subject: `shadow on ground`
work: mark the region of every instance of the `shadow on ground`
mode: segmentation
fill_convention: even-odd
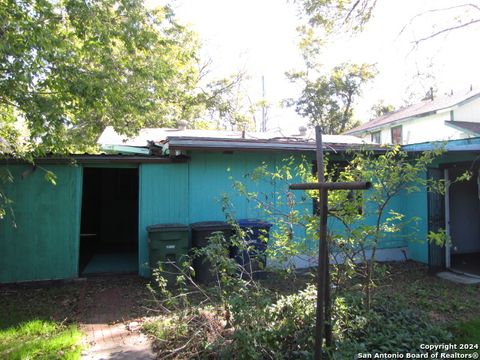
[[[113,276],[92,277],[87,279],[81,279],[70,282],[48,282],[0,286],[0,329],[15,326],[21,323],[35,319],[52,320],[58,323],[68,324],[73,323],[78,324],[84,335],[84,350],[81,358],[88,359],[154,359],[149,339],[140,333],[140,326],[143,319],[151,314],[149,305],[151,297],[146,285],[147,281],[136,276],[129,275]]]

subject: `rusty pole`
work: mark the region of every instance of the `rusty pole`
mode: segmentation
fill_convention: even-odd
[[[323,356],[322,348],[324,335],[326,340],[326,346],[332,346],[332,335],[331,312],[329,264],[329,253],[327,239],[328,198],[328,190],[363,190],[371,188],[371,182],[357,182],[325,183],[322,135],[321,130],[318,125],[316,128],[316,148],[317,174],[318,182],[306,184],[291,184],[288,189],[295,190],[319,190],[319,212],[320,222],[318,231],[319,241],[319,247],[317,273],[317,300],[314,360],[321,360]]]

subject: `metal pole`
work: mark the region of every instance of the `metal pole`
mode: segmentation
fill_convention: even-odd
[[[371,188],[371,182],[325,183],[322,135],[320,127],[316,126],[316,149],[317,173],[318,183],[304,184],[293,184],[288,187],[292,190],[319,190],[319,216],[320,218],[318,231],[319,241],[318,264],[317,269],[317,300],[314,360],[321,360],[323,356],[322,351],[324,332],[325,331],[326,346],[331,347],[333,342],[331,318],[330,280],[329,267],[329,255],[327,239],[328,196],[328,190],[343,190],[352,189],[363,190]]]
[[[319,230],[319,247],[317,273],[317,298],[316,319],[315,352],[314,356],[315,360],[322,360],[323,331],[325,325],[324,320],[324,307],[325,272],[325,265],[324,256],[326,248],[326,230],[328,209],[327,208],[328,204],[326,200],[328,190],[322,188],[319,192],[320,219]],[[322,135],[320,127],[316,126],[315,130],[316,134],[316,149],[317,171],[318,184],[325,182],[324,169]]]

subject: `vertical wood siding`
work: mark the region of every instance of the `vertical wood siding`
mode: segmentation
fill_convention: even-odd
[[[78,261],[81,195],[81,169],[73,166],[44,166],[57,175],[56,186],[48,182],[44,179],[45,172],[39,169],[22,179],[21,174],[29,167],[26,165],[8,166],[14,177],[14,183],[7,186],[6,192],[13,201],[14,219],[9,215],[4,219],[0,221],[0,283],[36,280],[59,279],[78,277]],[[13,220],[16,224],[16,228],[11,225]]]
[[[151,225],[165,223],[189,223],[189,215],[188,200],[189,196],[188,187],[188,164],[184,163],[180,164],[141,164],[139,172],[140,179],[139,200],[139,272],[141,276],[149,276],[148,255],[148,235],[145,227]]]

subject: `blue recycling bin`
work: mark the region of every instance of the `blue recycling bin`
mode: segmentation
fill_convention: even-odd
[[[265,277],[266,257],[266,251],[269,239],[269,232],[272,225],[271,224],[259,219],[241,219],[237,222],[245,234],[245,238],[244,238],[247,249],[243,250],[236,248],[234,250],[234,255],[236,260],[245,270],[248,274],[254,278],[261,278]]]

